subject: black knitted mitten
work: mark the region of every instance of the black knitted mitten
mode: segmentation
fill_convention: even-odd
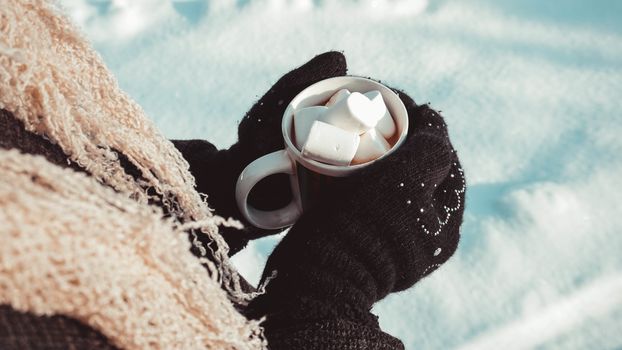
[[[218,215],[225,217],[232,217],[243,222],[246,227],[243,231],[224,228],[221,233],[230,246],[230,254],[234,254],[245,246],[248,240],[279,232],[282,230],[263,230],[253,227],[241,216],[235,200],[235,186],[239,175],[249,163],[266,154],[284,148],[284,143],[281,131],[281,122],[284,111],[288,104],[300,91],[316,82],[333,77],[346,75],[346,59],[340,52],[327,52],[315,57],[305,64],[283,76],[272,87],[250,110],[238,125],[238,142],[226,150],[219,150],[209,142],[202,140],[173,140],[174,144],[190,164],[190,170],[196,179],[198,191],[208,195],[208,202]],[[269,177],[258,183],[249,195],[249,202],[258,209],[271,210],[285,206],[291,199],[291,191],[287,174],[277,174]]]
[[[456,251],[464,206],[465,180],[457,155],[450,142],[445,122],[441,116],[426,105],[418,106],[406,95],[397,91],[407,107],[410,121],[409,134],[405,143],[391,155],[365,168],[334,188],[328,188],[322,195],[322,204],[305,212],[269,257],[261,282],[269,276],[265,294],[258,297],[249,305],[248,316],[257,318],[267,316],[264,326],[272,349],[288,349],[304,343],[306,349],[368,349],[401,348],[388,340],[363,342],[361,346],[345,347],[345,344],[357,344],[356,339],[377,339],[381,337],[376,317],[369,312],[373,304],[390,293],[406,289],[444,263]],[[328,328],[347,336],[341,343],[322,343],[322,333]],[[358,331],[344,331],[343,326],[359,324]],[[318,336],[314,342],[304,341],[314,334]],[[336,342],[335,338],[324,341]]]

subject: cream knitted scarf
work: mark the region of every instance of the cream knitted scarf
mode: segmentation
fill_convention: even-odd
[[[130,349],[261,349],[265,346],[258,323],[247,320],[236,311],[215,278],[210,278],[201,264],[189,251],[190,244],[181,226],[171,219],[163,219],[161,209],[141,204],[99,184],[96,180],[80,173],[53,165],[40,156],[25,155],[16,150],[0,150],[0,254],[0,304],[8,304],[19,310],[43,314],[58,314],[69,315],[99,330],[119,347]]]
[[[194,189],[195,182],[184,159],[171,143],[160,134],[138,105],[122,92],[98,55],[54,7],[42,0],[0,0],[0,108],[10,111],[23,122],[27,130],[38,134],[59,145],[71,160],[87,170],[93,177],[88,179],[68,171],[62,171],[44,160],[2,150],[0,209],[1,220],[0,241],[7,242],[0,257],[0,303],[9,303],[18,309],[46,313],[62,313],[77,317],[94,326],[123,346],[139,347],[154,339],[147,330],[129,327],[147,322],[164,327],[173,327],[179,334],[175,341],[187,341],[205,345],[221,344],[223,334],[258,334],[260,328],[238,316],[224,296],[242,304],[252,297],[241,291],[238,274],[227,259],[228,248],[216,225],[228,222],[211,213],[206,203]],[[198,263],[180,241],[179,230],[196,227],[216,243],[215,257],[217,264],[210,266],[211,278],[198,276]],[[116,151],[122,152],[141,173],[141,179],[135,180],[124,172]],[[179,222],[162,221],[162,212],[148,206],[149,199],[162,200],[162,204]],[[14,264],[21,259],[37,261],[36,265],[16,269]],[[195,238],[192,243],[205,253],[207,249]],[[49,271],[55,265],[66,280]],[[229,323],[234,318],[239,326],[227,331]],[[168,310],[166,315],[159,316],[156,307]],[[228,293],[216,292],[220,282]],[[162,345],[173,344],[171,339],[162,339]],[[103,305],[110,308],[110,314],[104,313]],[[150,195],[148,189],[154,190],[158,195]],[[109,288],[122,280],[118,288]],[[178,330],[186,326],[187,334]],[[252,344],[260,344],[259,337]]]

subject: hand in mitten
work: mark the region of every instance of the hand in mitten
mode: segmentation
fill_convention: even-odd
[[[228,232],[224,229],[223,236],[230,246],[232,254],[243,248],[249,240],[281,231],[279,230],[261,230],[250,226],[240,213],[235,200],[235,186],[239,175],[246,166],[254,160],[266,154],[283,148],[284,143],[281,131],[281,121],[284,111],[288,104],[300,91],[318,81],[337,76],[346,75],[346,64],[344,56],[338,52],[327,52],[317,56],[302,66],[290,72],[277,81],[272,87],[250,110],[239,124],[238,133],[238,142],[226,150],[219,150],[209,142],[202,140],[172,140],[190,165],[190,170],[196,179],[198,191],[208,195],[207,201],[219,216],[236,218],[246,224],[247,229]],[[291,192],[286,174],[271,176],[258,184],[250,194],[249,201],[254,207],[267,210],[283,207],[291,200]]]
[[[407,107],[410,126],[406,142],[392,154],[363,169],[336,187],[324,191],[321,204],[305,212],[269,257],[262,280],[269,277],[265,294],[258,297],[249,305],[248,316],[257,318],[267,316],[264,326],[272,349],[289,348],[295,345],[307,349],[338,349],[352,341],[361,343],[361,348],[401,348],[379,330],[376,318],[369,312],[373,304],[390,293],[406,289],[436,269],[452,255],[457,247],[464,206],[465,181],[457,155],[451,145],[444,120],[439,114],[426,105],[418,106],[407,96],[398,92]],[[320,340],[328,328],[334,334],[342,334],[342,344],[334,338],[331,343],[305,343],[311,334],[317,334]]]

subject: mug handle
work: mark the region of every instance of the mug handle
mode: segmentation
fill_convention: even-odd
[[[292,225],[302,215],[302,210],[300,206],[296,189],[292,189],[293,197],[291,202],[283,208],[272,211],[266,211],[257,209],[247,204],[248,196],[252,188],[262,179],[272,174],[283,173],[294,175],[295,167],[294,161],[289,156],[286,150],[280,150],[265,155],[253,161],[243,170],[238,178],[236,186],[236,200],[239,208],[243,216],[254,226],[264,229],[277,229]]]

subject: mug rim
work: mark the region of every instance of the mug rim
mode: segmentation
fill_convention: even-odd
[[[409,124],[408,115],[404,103],[394,91],[381,83],[368,78],[355,76],[340,76],[322,80],[311,85],[304,89],[291,100],[284,112],[281,125],[283,137],[285,141],[285,148],[290,156],[307,168],[324,175],[341,177],[346,176],[362,168],[370,165],[394,152],[405,140],[407,135]],[[350,82],[354,81],[372,85],[381,92],[383,98],[386,102],[387,97],[398,102],[397,105],[392,104],[391,112],[391,116],[395,119],[402,117],[403,126],[398,139],[388,152],[375,159],[361,164],[343,166],[327,164],[303,157],[302,154],[294,144],[291,138],[291,126],[293,123],[294,107],[302,99],[308,97],[309,91],[317,89],[318,85],[333,85],[337,87],[332,89],[334,93]],[[385,102],[388,109],[389,103]]]

